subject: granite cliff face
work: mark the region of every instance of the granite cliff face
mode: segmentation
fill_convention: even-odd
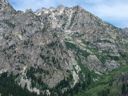
[[[128,61],[128,36],[123,34],[124,30],[120,29],[102,21],[102,20],[85,10],[78,6],[73,7],[69,8],[68,7],[60,6],[57,8],[48,8],[50,9],[43,8],[35,12],[28,10],[25,12],[19,11],[15,11],[9,4],[6,0],[1,0],[0,3],[0,65],[1,81],[9,80],[14,85],[9,85],[5,82],[5,85],[1,85],[0,83],[0,93],[7,96],[20,96],[13,92],[13,90],[9,91],[8,87],[7,90],[8,93],[1,91],[5,89],[3,86],[8,85],[7,86],[16,88],[20,93],[22,91],[21,96],[37,96],[35,95],[44,96],[71,96],[75,93],[78,88],[82,90],[87,88],[92,83],[99,80],[99,77],[105,74],[110,72],[114,69],[118,68],[122,66],[127,65]]]

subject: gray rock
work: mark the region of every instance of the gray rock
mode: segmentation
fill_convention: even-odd
[[[71,8],[65,7],[51,8],[47,9],[45,8],[41,9],[36,12],[32,12],[30,9],[25,12],[19,11],[15,11],[9,4],[6,0],[1,0],[0,3],[0,69],[3,70],[3,69],[14,74],[14,75],[18,75],[16,81],[22,88],[27,82],[27,87],[29,91],[33,92],[37,92],[37,94],[44,92],[50,88],[53,89],[60,85],[63,81],[68,82],[68,84],[62,88],[67,90],[74,87],[77,83],[81,84],[86,81],[86,74],[83,70],[93,71],[96,73],[105,73],[119,67],[123,63],[116,63],[121,61],[121,59],[127,63],[128,50],[127,46],[128,42],[127,38],[122,34],[122,30],[102,21],[102,20],[90,13],[78,6],[72,7]],[[41,89],[42,83],[48,87],[45,89]],[[33,81],[35,85],[33,89],[31,88]],[[0,72],[5,72],[4,70]]]

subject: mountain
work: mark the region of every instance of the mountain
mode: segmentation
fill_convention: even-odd
[[[128,47],[128,35],[125,35],[126,31],[123,30],[103,21],[99,18],[95,16],[79,6],[71,7],[58,6],[57,8],[43,8],[34,12],[31,10],[26,10],[26,12],[18,11],[14,10],[9,3],[5,0],[1,0],[0,3],[0,61],[0,92],[2,96],[76,96],[74,95],[80,96],[84,95],[95,96],[109,96],[112,94],[111,96],[115,96],[127,94],[127,79]],[[122,89],[115,90],[113,93],[109,90],[120,87],[123,86]],[[118,90],[122,90],[125,92],[118,93]],[[119,83],[120,85],[113,86],[115,83]],[[104,95],[105,91],[109,94]],[[126,78],[125,80],[119,78]],[[97,90],[93,89],[96,88]]]

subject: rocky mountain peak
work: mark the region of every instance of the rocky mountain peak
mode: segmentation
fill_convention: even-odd
[[[1,4],[8,4],[8,1],[6,0],[1,0],[0,3]]]
[[[15,11],[13,7],[9,4],[8,0],[0,0],[0,11],[6,13],[8,12],[11,13]]]
[[[6,75],[6,73],[13,74],[10,76],[14,76],[13,80],[7,79],[8,81],[5,80],[4,82],[13,81],[12,85],[22,89],[27,90],[31,93],[35,93],[38,95],[27,95],[22,93],[27,91],[21,91],[21,96],[73,96],[75,95],[67,95],[70,94],[74,94],[74,91],[88,88],[89,85],[99,79],[101,75],[111,71],[123,65],[128,64],[128,43],[127,37],[122,35],[119,29],[111,25],[104,22],[99,18],[90,13],[79,6],[72,7],[68,7],[60,6],[56,8],[43,8],[34,12],[31,10],[26,10],[26,12],[19,11],[15,11],[6,0],[1,0],[0,3],[1,5],[0,14],[4,14],[0,18],[0,76],[2,74]],[[14,92],[10,93],[6,92],[8,94],[4,95],[2,93],[1,88],[8,89],[8,82],[6,88],[0,87],[0,91],[3,96],[10,96],[11,93],[14,96],[20,96],[20,95]],[[4,79],[0,77],[0,84]],[[4,76],[5,79],[9,77]],[[16,14],[12,14],[13,11]],[[8,16],[10,18],[4,18]],[[93,96],[92,94],[88,96]]]

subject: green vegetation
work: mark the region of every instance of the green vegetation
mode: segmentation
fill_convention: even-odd
[[[67,48],[69,49],[73,49],[75,53],[75,54],[79,54],[85,57],[89,56],[90,54],[86,51],[79,48],[79,46],[77,46],[74,44],[70,42],[65,42]]]
[[[128,66],[123,66],[117,69],[116,69],[109,73],[101,75],[102,76],[97,75],[93,72],[91,72],[85,65],[87,64],[81,64],[83,63],[82,60],[83,59],[82,56],[86,57],[90,54],[85,51],[81,49],[75,44],[71,42],[65,42],[66,45],[69,50],[73,50],[77,57],[76,59],[82,71],[80,72],[79,77],[80,75],[81,83],[79,87],[77,85],[77,89],[78,87],[80,89],[77,95],[74,96],[120,96],[122,94],[128,94],[128,84],[122,83],[125,81],[120,80],[121,76],[122,78],[128,77],[127,76],[122,77],[123,76],[121,75],[126,73],[127,75],[128,70]],[[92,54],[96,55],[100,61],[104,64],[105,64],[106,60],[114,60],[118,62],[127,58],[127,57],[126,53],[122,54],[120,55],[122,56],[111,55],[111,52],[107,51],[98,52],[100,51],[88,42],[84,42],[84,44],[88,45],[87,48],[88,49],[92,52]],[[83,81],[81,80],[85,80],[86,81]],[[108,42],[107,40],[106,42]],[[82,89],[81,87],[82,85]]]
[[[124,74],[128,74],[128,66],[124,66],[118,69],[113,70],[113,71],[108,74],[101,76],[99,80],[98,81],[91,84],[89,85],[91,86],[87,87],[89,88],[84,91],[79,92],[76,96],[120,96],[120,94],[126,94],[128,91],[128,83],[123,83],[123,81],[119,81],[123,73]],[[125,78],[125,77],[126,76],[122,77]]]
[[[29,92],[25,87],[24,89],[19,86],[18,87],[18,83],[17,85],[15,81],[16,76],[10,75],[7,74],[9,73],[4,73],[0,75],[0,90],[1,96],[36,96],[36,94],[34,93]]]
[[[50,90],[52,96],[119,96],[122,94],[128,94],[128,83],[124,83],[125,81],[125,77],[128,77],[121,74],[128,74],[128,66],[123,66],[118,69],[116,69],[107,74],[99,75],[95,74],[95,72],[91,71],[87,68],[86,64],[84,64],[83,59],[87,60],[86,59],[86,57],[90,55],[92,53],[89,53],[85,50],[81,49],[80,47],[75,44],[71,42],[65,42],[67,49],[72,50],[76,56],[76,58],[75,58],[81,69],[82,70],[78,73],[81,81],[80,82],[76,84],[74,88],[71,88],[71,84],[73,79],[72,75],[68,78],[61,81],[58,85],[51,89],[48,86],[48,85],[42,82],[42,74],[44,75],[48,75],[49,73],[48,71],[38,68],[33,68],[31,67],[27,72],[27,78],[32,80],[32,85],[33,89],[35,87],[42,90]],[[0,90],[1,96],[38,96],[34,93],[32,93],[27,90],[27,88],[21,88],[17,83],[16,85],[15,79],[18,77],[16,76],[6,74],[8,73],[3,73],[0,77]],[[106,59],[110,59],[118,61],[120,58],[116,56],[112,56],[108,54],[110,53],[105,52],[101,52],[101,53],[95,48],[88,47],[87,49],[89,49],[93,54],[97,56],[100,61],[104,64],[106,61]],[[40,54],[40,56],[43,60],[49,64],[50,59],[48,58],[51,58],[52,63],[56,64],[60,61],[58,59],[53,56],[51,56],[50,50],[48,50],[45,52],[49,55],[42,54],[44,53]],[[54,43],[53,42],[49,44],[48,47],[52,47],[54,44],[54,46],[55,48],[60,45],[55,45],[58,42]],[[24,59],[25,58],[23,54],[22,54],[20,58],[18,60]],[[122,54],[120,56],[125,58],[128,55]],[[23,60],[18,62],[22,62],[23,64]],[[87,44],[89,44],[88,41]]]
[[[49,72],[45,70],[41,69],[40,68],[36,69],[32,67],[31,66],[30,70],[27,71],[27,74],[26,74],[29,79],[31,78],[32,82],[32,87],[36,87],[43,90],[48,89],[48,85],[47,85],[41,81],[42,79],[41,74],[46,73],[44,74],[49,74]],[[35,75],[36,73],[40,74],[37,78]]]

